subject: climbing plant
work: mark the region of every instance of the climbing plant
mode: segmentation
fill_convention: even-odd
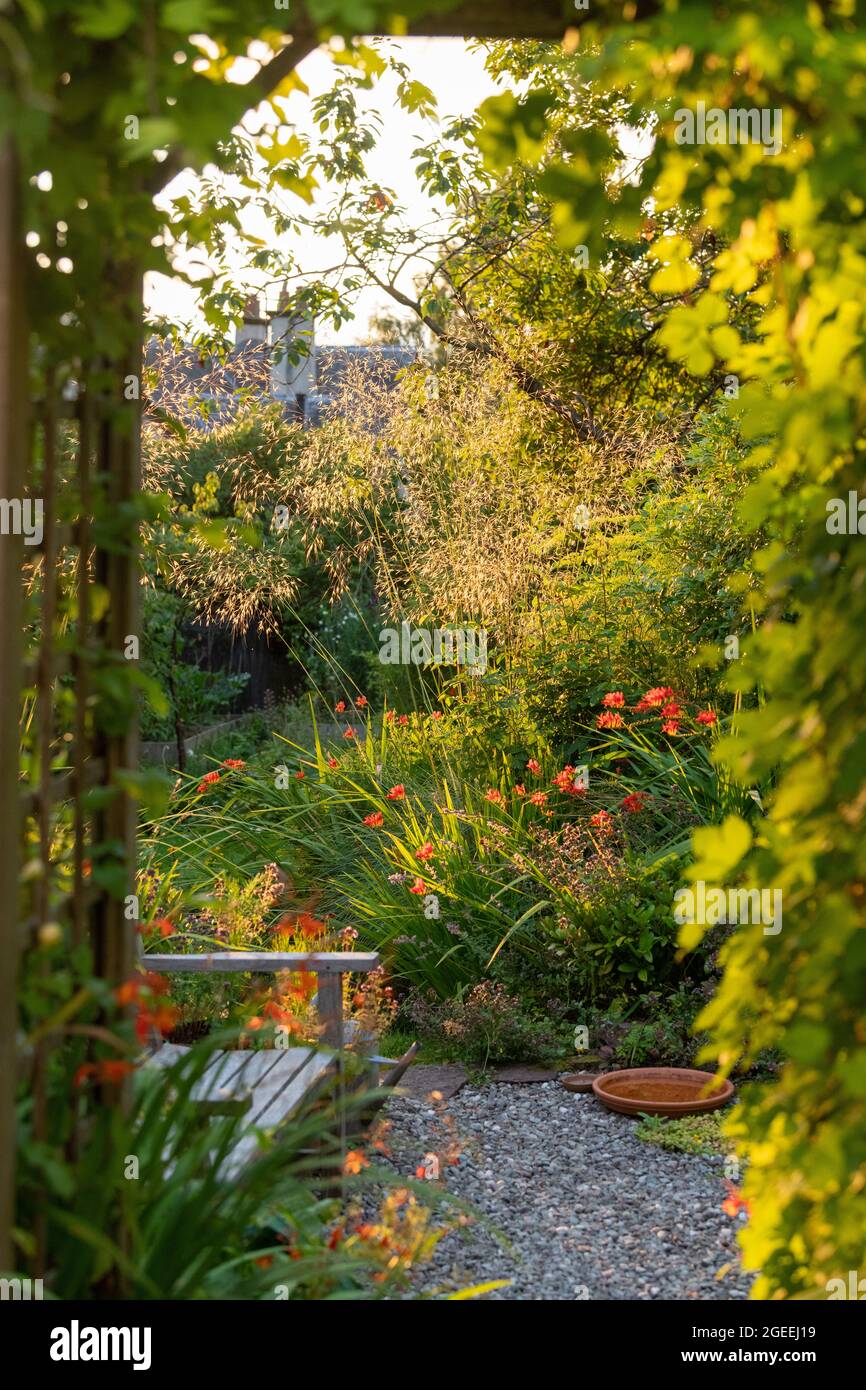
[[[783,930],[771,936],[759,925],[738,927],[724,951],[724,983],[698,1022],[713,1037],[707,1052],[725,1074],[774,1045],[786,1059],[772,1084],[748,1089],[729,1129],[748,1161],[744,1192],[752,1213],[741,1240],[759,1298],[825,1297],[831,1280],[862,1267],[866,1252],[866,1048],[866,896],[863,823],[866,812],[866,738],[861,727],[866,678],[866,573],[862,513],[866,275],[865,34],[854,0],[825,3],[700,4],[682,0],[654,11],[628,4],[617,22],[593,15],[570,38],[572,79],[618,102],[623,127],[596,121],[564,129],[555,148],[547,140],[548,114],[557,97],[540,60],[525,97],[497,96],[486,104],[488,158],[499,169],[522,157],[541,166],[561,245],[600,244],[606,229],[645,234],[658,267],[650,286],[673,296],[658,326],[658,342],[699,380],[733,380],[738,389],[728,408],[750,446],[743,464],[749,484],[737,517],[744,534],[771,537],[755,547],[760,589],[745,595],[746,576],[730,576],[756,626],[725,677],[730,689],[764,696],[741,720],[739,737],[721,742],[717,756],[747,784],[772,779],[766,817],[750,826],[737,816],[695,833],[693,878],[781,889],[784,903]],[[758,139],[729,144],[730,112],[756,112]],[[757,314],[754,334],[742,335],[732,322],[744,300]],[[624,153],[624,125],[641,134],[638,157]],[[704,930],[698,922],[683,927],[682,946],[694,947]],[[710,237],[717,246],[707,275],[698,252]]]

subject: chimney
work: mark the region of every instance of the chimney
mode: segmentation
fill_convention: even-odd
[[[267,338],[267,320],[261,315],[259,298],[253,295],[247,299],[244,307],[242,323],[237,332],[236,343],[238,347],[250,343],[264,343]]]
[[[305,399],[315,388],[315,363],[314,359],[315,331],[314,319],[303,311],[284,288],[280,298],[278,307],[270,322],[269,341],[271,349],[271,370],[272,394],[302,416]]]

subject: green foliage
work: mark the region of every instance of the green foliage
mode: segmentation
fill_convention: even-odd
[[[824,1296],[829,1280],[862,1263],[866,1225],[861,1189],[866,1150],[866,1040],[861,1001],[866,991],[862,835],[866,759],[860,725],[866,679],[864,562],[860,535],[832,535],[826,525],[828,500],[858,486],[863,464],[859,414],[863,391],[866,225],[860,215],[866,182],[861,23],[853,5],[736,5],[681,5],[622,23],[597,14],[572,68],[598,94],[621,98],[634,122],[656,120],[653,145],[633,169],[631,187],[616,184],[608,164],[565,145],[551,154],[549,189],[566,246],[589,225],[636,233],[652,197],[654,220],[679,219],[681,230],[661,255],[689,275],[662,317],[661,341],[673,358],[704,381],[726,372],[741,378],[734,416],[749,450],[743,469],[751,480],[738,514],[758,545],[753,568],[761,579],[742,606],[758,623],[724,681],[735,692],[763,691],[762,704],[743,713],[738,737],[721,742],[717,754],[743,786],[774,778],[766,816],[752,833],[742,820],[702,832],[693,874],[782,889],[786,920],[778,937],[764,937],[761,925],[743,926],[724,948],[724,983],[699,1022],[712,1035],[706,1053],[726,1073],[773,1044],[786,1060],[773,1084],[747,1095],[729,1125],[750,1161],[744,1192],[753,1212],[741,1238],[749,1268],[760,1269],[754,1297]],[[714,107],[780,111],[782,152],[769,156],[757,145],[683,145],[674,140],[675,112]],[[746,296],[755,314],[748,334],[732,324],[733,306]],[[493,139],[499,160],[508,161],[512,145]],[[701,265],[701,247],[714,247],[709,265]],[[699,932],[686,927],[683,940],[693,946]]]
[[[636,1136],[643,1141],[670,1152],[705,1155],[722,1155],[725,1151],[726,1145],[722,1127],[724,1116],[722,1112],[716,1111],[710,1113],[683,1117],[676,1119],[653,1116],[641,1116],[635,1128]]]
[[[557,916],[540,919],[539,928],[550,952],[560,962],[574,996],[593,1001],[642,992],[649,983],[663,985],[676,974],[676,926],[673,916],[673,893],[679,878],[679,866],[667,859],[649,867],[627,855],[618,860],[602,853],[597,860],[583,865],[576,882],[549,880],[543,867],[538,875],[547,881]]]

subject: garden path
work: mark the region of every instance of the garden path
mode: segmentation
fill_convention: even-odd
[[[736,1229],[743,1216],[731,1217],[721,1209],[727,1194],[721,1156],[696,1156],[664,1151],[637,1138],[633,1119],[609,1113],[592,1095],[567,1093],[557,1081],[530,1085],[466,1085],[447,1102],[396,1096],[387,1105],[389,1162],[403,1174],[415,1174],[430,1153],[439,1156],[443,1185],[469,1202],[508,1239],[510,1251],[478,1223],[449,1234],[440,1244],[432,1260],[414,1273],[413,1291],[445,1291],[495,1279],[509,1279],[510,1285],[488,1296],[506,1300],[745,1300],[752,1278],[743,1273],[737,1256]]]

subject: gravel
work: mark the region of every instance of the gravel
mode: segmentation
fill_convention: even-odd
[[[510,1280],[509,1286],[486,1295],[495,1300],[737,1300],[746,1299],[752,1278],[740,1269],[735,1236],[741,1217],[733,1219],[721,1210],[726,1193],[721,1156],[695,1156],[663,1151],[636,1138],[634,1120],[607,1112],[593,1095],[568,1093],[556,1082],[528,1085],[467,1085],[446,1104],[395,1096],[387,1105],[389,1165],[412,1176],[427,1154],[461,1150],[455,1164],[441,1164],[442,1184],[466,1201],[507,1240],[509,1249],[478,1221],[447,1234],[432,1258],[413,1273],[412,1292],[444,1296],[457,1289],[495,1279]]]

